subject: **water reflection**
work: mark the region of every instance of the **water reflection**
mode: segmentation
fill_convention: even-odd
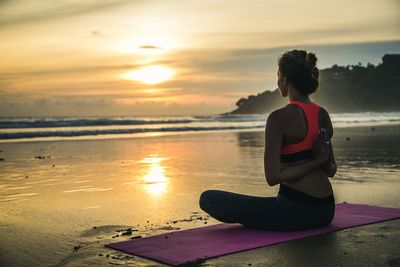
[[[145,184],[146,189],[151,195],[158,196],[165,192],[168,186],[168,180],[165,174],[165,169],[166,167],[162,165],[163,160],[164,162],[168,158],[157,157],[159,156],[155,155],[144,159],[140,162],[148,165],[148,169],[146,173],[143,177]]]
[[[243,158],[247,158],[249,160],[259,162],[262,157],[263,157],[264,151],[264,131],[259,131],[255,132],[238,132],[237,135],[237,139],[240,153],[241,153]]]
[[[258,131],[254,132],[237,132],[237,138],[239,146],[242,147],[262,148],[264,147],[264,136],[265,132],[263,131]]]

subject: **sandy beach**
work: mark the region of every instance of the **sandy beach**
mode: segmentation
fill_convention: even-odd
[[[0,174],[0,266],[163,266],[159,263],[105,248],[103,244],[218,223],[201,211],[198,205],[199,194],[206,189],[220,189],[261,196],[275,196],[279,186],[269,187],[266,183],[263,172],[263,156],[264,134],[262,130],[247,131],[227,131],[181,134],[147,137],[101,140],[8,143],[0,143]],[[199,266],[400,266],[400,219],[360,227],[207,260]],[[400,144],[399,139],[400,125],[366,127],[336,128],[333,140],[338,171],[332,182],[336,202],[362,203],[390,207],[400,208]]]

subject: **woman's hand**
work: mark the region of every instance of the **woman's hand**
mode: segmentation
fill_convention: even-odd
[[[313,154],[314,160],[315,160],[321,163],[321,164],[328,160],[330,145],[330,141],[327,130],[325,128],[321,128],[318,137],[314,140],[313,147]]]

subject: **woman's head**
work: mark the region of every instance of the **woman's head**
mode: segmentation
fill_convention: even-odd
[[[318,80],[319,76],[319,71],[316,66],[317,58],[315,54],[310,52],[307,53],[305,50],[293,50],[283,53],[278,59],[279,70],[278,71],[278,86],[283,96],[287,96],[287,86],[289,82],[300,94],[306,96],[313,93],[317,90],[319,84]]]

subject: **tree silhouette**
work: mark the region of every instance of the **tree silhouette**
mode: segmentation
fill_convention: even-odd
[[[360,63],[356,65],[340,66],[336,64],[329,68],[320,71],[320,85],[318,89],[311,97],[311,99],[331,112],[353,112],[376,111],[400,111],[400,54],[387,54],[382,57],[382,62],[376,66],[370,63],[363,67]],[[281,97],[279,91],[275,89],[272,91],[267,90],[256,95],[258,96],[251,95],[236,102],[237,109],[229,113],[238,114],[263,114],[268,113],[277,108],[284,106],[288,100]]]

